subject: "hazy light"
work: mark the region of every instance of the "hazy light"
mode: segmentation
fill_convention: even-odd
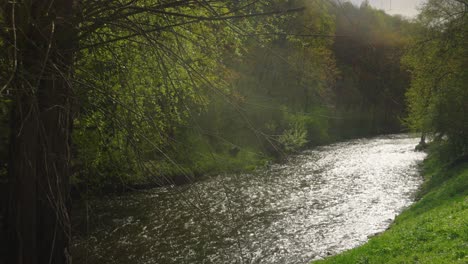
[[[378,9],[384,10],[386,13],[394,15],[400,15],[411,18],[416,16],[419,12],[418,9],[422,4],[426,2],[426,0],[369,0],[370,5]],[[359,6],[364,0],[351,0],[349,1]]]

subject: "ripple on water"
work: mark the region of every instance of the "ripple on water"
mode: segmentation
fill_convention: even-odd
[[[184,187],[155,189],[149,192],[127,195],[110,199],[93,201],[92,227],[87,236],[77,233],[73,250],[75,260],[80,263],[86,259],[88,263],[177,263],[305,263],[361,245],[372,235],[384,231],[399,212],[412,203],[414,194],[422,180],[418,172],[418,164],[426,154],[412,151],[419,139],[404,135],[392,135],[368,139],[362,139],[339,143],[304,152],[294,156],[285,164],[278,164],[252,174],[233,174],[221,175]]]

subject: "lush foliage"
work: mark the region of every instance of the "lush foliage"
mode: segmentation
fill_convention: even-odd
[[[340,131],[346,131],[346,136],[351,137],[402,131],[401,120],[406,114],[405,110],[404,95],[409,83],[409,74],[399,65],[405,47],[409,40],[409,31],[413,24],[397,16],[389,16],[382,11],[374,9],[365,3],[358,8],[350,3],[344,3],[341,9],[337,9],[337,38],[333,48],[341,74],[338,79],[335,89],[337,112],[343,117],[344,121],[339,121],[337,125]]]
[[[144,35],[113,41],[129,34],[124,26],[117,23],[100,28],[97,34],[86,35],[81,46],[88,47],[81,54],[77,68],[80,96],[83,103],[75,122],[74,141],[76,152],[74,182],[98,189],[107,186],[123,186],[134,183],[167,184],[191,179],[196,174],[225,170],[241,169],[264,163],[269,154],[262,151],[262,147],[270,143],[269,135],[261,131],[262,127],[261,121],[252,119],[261,118],[266,122],[271,121],[270,111],[264,111],[259,116],[250,109],[246,97],[241,90],[262,90],[266,85],[257,85],[261,80],[250,77],[248,72],[238,72],[236,67],[247,64],[255,52],[259,52],[258,46],[271,46],[284,32],[278,26],[295,15],[273,15],[251,19],[243,19],[232,21],[210,21],[185,24],[181,17],[208,17],[211,12],[231,13],[236,16],[245,15],[246,10],[237,4],[223,4],[214,11],[202,6],[187,9],[183,6],[174,8],[172,12],[182,14],[175,17],[151,17],[153,23],[168,25],[168,30],[162,30],[158,36]],[[300,3],[261,3],[249,7],[250,12],[260,13],[272,10],[284,10],[295,7]],[[146,18],[136,14],[127,18],[139,26]],[[305,143],[304,139],[294,146],[299,148]],[[282,124],[283,111],[279,111]],[[266,65],[260,60],[260,66]]]
[[[111,1],[105,6],[83,6],[82,22],[79,27],[79,52],[75,63],[74,90],[79,107],[74,111],[72,183],[80,189],[124,188],[130,185],[160,185],[186,182],[198,175],[229,170],[253,169],[303,148],[345,138],[400,131],[399,119],[404,113],[404,92],[408,81],[406,72],[401,71],[399,64],[402,48],[407,41],[405,30],[411,24],[398,17],[391,17],[368,6],[355,7],[349,3],[339,7],[332,2],[296,0],[292,1],[259,1],[245,6],[237,2],[222,2],[212,6],[148,1],[125,6]],[[7,157],[8,95],[1,103],[2,131],[0,156]]]
[[[407,93],[407,99],[409,106],[409,116],[406,121],[409,127],[417,131],[433,134],[438,139],[446,138],[452,149],[451,155],[455,157],[467,155],[468,151],[468,103],[468,91],[467,87],[468,79],[468,51],[466,47],[468,40],[468,24],[467,9],[468,3],[461,1],[446,0],[442,1],[429,1],[424,8],[418,19],[419,28],[417,28],[416,36],[409,51],[403,61],[411,71],[412,75],[411,87]]]
[[[0,220],[5,224],[11,261],[69,263],[70,221],[70,184],[81,194],[108,188],[114,190],[140,185],[149,186],[185,183],[199,175],[226,171],[254,169],[307,147],[345,138],[401,131],[400,120],[405,117],[404,94],[411,76],[411,89],[405,94],[410,110],[405,124],[414,130],[435,135],[436,141],[443,142],[450,161],[459,160],[468,154],[467,37],[467,0],[429,0],[415,24],[364,5],[358,7],[338,1],[320,0],[257,1],[135,0],[126,1],[94,0],[5,1],[0,1]],[[401,218],[409,227],[392,231],[401,242],[399,252],[404,252],[417,242],[431,240],[433,231],[441,233],[432,243],[420,246],[414,261],[428,257],[429,247],[447,246],[451,249],[439,255],[455,260],[466,257],[458,248],[453,250],[452,244],[466,239],[466,232],[458,233],[466,216],[466,201],[458,197],[466,191],[466,169],[433,190],[414,209],[419,214]],[[394,253],[386,247],[379,261]],[[410,41],[411,47],[402,60],[402,50]],[[416,229],[407,240],[402,239],[406,231]],[[453,219],[439,219],[441,213],[453,215]],[[439,237],[448,237],[450,241],[442,242]],[[418,206],[428,210],[421,213]]]

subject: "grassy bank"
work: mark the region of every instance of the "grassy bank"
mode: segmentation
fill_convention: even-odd
[[[424,163],[423,173],[425,178],[425,182],[419,194],[419,201],[397,217],[389,230],[380,235],[373,238],[365,245],[316,263],[468,263],[468,162],[443,162],[434,151]]]

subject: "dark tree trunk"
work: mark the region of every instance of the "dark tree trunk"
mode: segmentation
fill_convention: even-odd
[[[422,132],[421,136],[420,141],[416,147],[415,150],[418,151],[422,151],[426,149],[427,148],[426,137],[426,133],[424,132]]]
[[[422,132],[419,144],[424,145],[426,144],[426,136],[425,132]]]
[[[12,59],[17,58],[17,68],[11,85],[14,103],[12,113],[9,172],[9,206],[7,214],[7,225],[9,244],[8,263],[32,264],[37,263],[71,263],[68,247],[70,239],[70,225],[69,210],[70,206],[69,191],[70,144],[72,97],[71,76],[72,72],[74,43],[73,0],[34,0],[11,2],[4,11],[6,20],[11,25],[11,43],[16,43],[16,51],[11,49]]]

